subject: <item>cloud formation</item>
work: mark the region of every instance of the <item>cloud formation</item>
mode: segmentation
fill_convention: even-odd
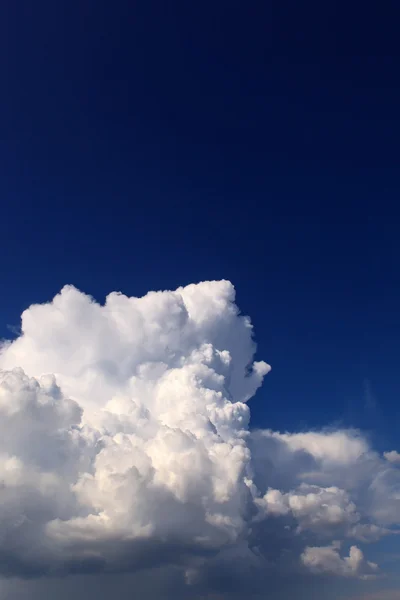
[[[375,576],[373,574],[378,570],[378,566],[374,563],[365,561],[363,553],[357,546],[351,546],[347,557],[341,558],[339,552],[340,544],[334,542],[331,546],[321,547],[306,547],[301,556],[303,564],[309,568],[312,572],[319,573],[330,573],[347,577],[352,577],[359,576],[365,579]]]
[[[391,463],[398,464],[400,464],[400,453],[399,453],[396,451],[391,451],[389,452],[385,452],[384,455],[385,459]]]
[[[395,531],[400,519],[400,472],[395,450],[380,457],[359,432],[339,430],[293,433],[249,430],[249,404],[270,368],[264,361],[254,361],[255,347],[251,322],[238,311],[231,282],[205,282],[166,292],[151,292],[142,298],[130,298],[118,293],[109,294],[103,306],[69,285],[48,304],[32,306],[22,314],[21,336],[3,344],[0,355],[0,480],[2,499],[0,509],[0,567],[3,575],[32,576],[42,574],[137,571],[168,567],[179,569],[188,586],[202,585],[206,572],[208,580],[227,563],[243,576],[244,570],[266,574],[289,572],[365,578],[378,570],[355,544],[374,541]],[[349,556],[342,558],[333,539],[349,544]]]

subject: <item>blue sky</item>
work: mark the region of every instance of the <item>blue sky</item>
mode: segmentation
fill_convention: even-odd
[[[238,305],[254,322],[259,357],[271,364],[273,369],[251,403],[251,426],[294,431],[334,426],[363,428],[379,452],[398,448],[399,413],[400,279],[398,140],[400,136],[397,25],[399,14],[393,2],[382,8],[363,6],[362,24],[358,8],[316,2],[309,14],[296,3],[205,3],[119,2],[114,6],[102,1],[30,3],[24,0],[1,7],[0,68],[2,73],[0,163],[3,250],[0,259],[2,281],[0,334],[7,339],[20,324],[20,314],[32,304],[51,300],[64,284],[72,284],[101,302],[114,289],[132,297],[206,280],[228,279],[235,285]]]
[[[1,163],[5,252],[2,257],[3,293],[1,303],[3,336],[6,324],[18,325],[21,310],[33,302],[47,300],[69,282],[101,299],[114,288],[133,295],[207,279],[229,278],[236,286],[240,305],[255,323],[260,352],[275,368],[263,393],[278,400],[284,414],[267,415],[278,426],[319,425],[333,419],[348,419],[356,425],[376,425],[376,415],[365,410],[367,385],[383,428],[382,434],[397,434],[399,323],[397,317],[400,290],[399,277],[397,144],[399,87],[395,75],[397,59],[388,14],[370,14],[365,31],[353,27],[356,13],[344,20],[337,6],[318,10],[312,22],[289,2],[292,19],[270,4],[243,11],[238,4],[227,18],[226,4],[196,9],[181,3],[167,7],[153,1],[134,8],[125,2],[114,12],[104,3],[85,2],[79,7],[47,3],[33,10],[29,3],[3,7],[2,67],[7,83],[1,99],[2,126]],[[379,45],[367,37],[375,18]]]

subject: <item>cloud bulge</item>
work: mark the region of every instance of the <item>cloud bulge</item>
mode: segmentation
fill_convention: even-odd
[[[256,348],[250,318],[241,315],[235,303],[235,290],[229,281],[212,281],[130,299],[119,292],[110,294],[102,306],[72,286],[66,286],[50,303],[32,306],[22,314],[21,336],[3,344],[0,355],[0,550],[2,575],[24,577],[47,574],[129,572],[157,568],[177,568],[188,587],[199,585],[226,561],[241,568],[247,564],[265,577],[286,573],[312,577],[321,576],[365,578],[378,576],[379,567],[367,559],[359,546],[397,532],[400,515],[400,472],[397,452],[393,450],[380,457],[360,432],[349,430],[294,432],[249,429],[249,401],[271,368],[266,362],[253,360]]]

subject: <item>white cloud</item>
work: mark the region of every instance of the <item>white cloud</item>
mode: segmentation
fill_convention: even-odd
[[[35,508],[40,505],[40,516],[35,517],[31,506],[14,505],[15,519],[23,520],[21,536],[31,531],[30,550],[38,561],[37,547],[48,560],[72,561],[88,559],[120,564],[128,557],[132,563],[152,561],[155,544],[159,562],[181,560],[182,553],[217,550],[247,533],[251,496],[246,477],[249,473],[250,453],[246,443],[249,409],[245,401],[252,396],[270,367],[262,362],[251,363],[255,348],[249,319],[239,316],[231,283],[223,281],[198,284],[172,292],[151,293],[140,299],[111,294],[103,307],[72,287],[66,287],[50,304],[30,307],[22,316],[22,336],[4,348],[0,359],[3,375],[0,408],[4,413],[3,460],[4,482],[13,505],[11,490],[19,485],[19,496],[26,492],[27,501],[36,494]],[[52,481],[51,491],[43,490],[42,479]]]
[[[289,448],[293,451],[303,451],[307,453],[317,460],[329,464],[347,465],[355,462],[364,454],[368,452],[368,446],[365,440],[356,434],[353,436],[346,431],[318,432],[295,433],[291,434],[266,431],[263,435],[269,435],[286,443]]]
[[[334,542],[331,546],[319,547],[306,547],[301,556],[303,564],[311,571],[315,573],[326,573],[346,577],[358,577],[363,579],[374,578],[378,568],[376,564],[365,560],[363,553],[357,546],[351,546],[348,557],[342,558],[339,553],[340,544]]]
[[[48,304],[31,306],[22,316],[22,336],[4,346],[0,354],[0,475],[2,498],[0,509],[0,554],[3,573],[29,575],[50,571],[133,570],[178,565],[192,582],[220,556],[231,565],[279,563],[271,554],[286,556],[292,543],[293,562],[306,561],[332,561],[342,566],[333,575],[352,568],[358,549],[342,560],[333,546],[312,546],[308,539],[354,538],[366,542],[391,532],[390,527],[400,521],[397,491],[399,470],[372,451],[360,432],[343,430],[295,433],[249,430],[249,408],[247,404],[270,369],[266,362],[254,362],[255,347],[250,320],[238,313],[233,286],[228,281],[199,283],[171,292],[152,292],[142,298],[129,298],[113,292],[102,306],[69,285]],[[363,575],[366,562],[362,559],[354,570]]]
[[[355,504],[349,499],[347,492],[336,487],[325,488],[313,485],[308,485],[303,483],[296,490],[284,494],[278,490],[269,489],[265,495],[255,501],[263,513],[274,515],[286,515],[290,513],[299,524],[298,531],[309,531],[331,534],[332,530],[340,527],[348,529],[360,520]]]
[[[385,452],[384,455],[385,459],[389,462],[395,464],[399,464],[400,466],[400,453],[399,453],[396,451],[391,451],[389,452]]]

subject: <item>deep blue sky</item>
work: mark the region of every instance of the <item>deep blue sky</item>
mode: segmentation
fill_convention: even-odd
[[[253,318],[260,355],[274,366],[253,406],[253,423],[279,428],[315,427],[338,421],[374,430],[383,448],[394,447],[399,424],[400,286],[399,272],[400,98],[398,28],[400,12],[395,1],[369,9],[365,3],[340,3],[258,2],[121,1],[114,3],[99,0],[20,2],[4,2],[0,8],[1,134],[0,187],[2,203],[1,334],[8,337],[7,325],[18,326],[20,313],[31,303],[48,300],[68,282],[102,300],[112,289],[135,295],[205,279],[228,278],[236,284],[239,306]]]

